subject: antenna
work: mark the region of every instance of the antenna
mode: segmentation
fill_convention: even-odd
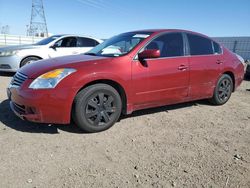
[[[29,32],[29,36],[35,36],[48,37],[48,32],[45,15],[44,11],[43,0],[32,0],[32,8],[30,24]]]

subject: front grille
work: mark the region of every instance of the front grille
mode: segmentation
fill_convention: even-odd
[[[11,66],[7,64],[0,64],[0,69],[11,69]]]
[[[12,88],[13,87],[19,87],[23,84],[25,80],[27,80],[28,77],[26,75],[19,72],[17,72],[14,76],[10,84]]]
[[[20,115],[25,114],[25,106],[17,104],[13,102],[12,102],[14,110],[20,114]]]

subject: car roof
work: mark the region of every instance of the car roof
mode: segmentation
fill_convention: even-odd
[[[209,37],[205,35],[197,32],[187,30],[179,29],[144,29],[146,30],[142,30],[132,31],[135,32],[151,32],[155,34],[167,32],[183,32],[193,34],[202,36],[207,37]]]
[[[56,34],[58,35],[53,35],[49,37],[61,37],[59,38],[64,37],[84,37],[97,40],[98,41],[104,41],[102,39],[98,39],[98,38],[87,35],[83,35],[71,34]]]

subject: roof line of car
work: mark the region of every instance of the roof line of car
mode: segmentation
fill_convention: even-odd
[[[82,37],[91,38],[97,40],[101,40],[103,39],[99,39],[99,38],[88,35],[84,35],[70,34],[58,34],[56,35],[51,35],[54,36],[67,37],[71,37],[69,36],[76,37]]]

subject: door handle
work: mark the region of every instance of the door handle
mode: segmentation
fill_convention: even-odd
[[[73,52],[71,53],[73,54],[77,54],[79,53],[75,51]]]
[[[217,60],[216,63],[219,64],[223,64],[224,61],[220,60]]]
[[[185,71],[183,70],[187,70],[188,66],[184,65],[180,65],[178,68],[178,70]]]

